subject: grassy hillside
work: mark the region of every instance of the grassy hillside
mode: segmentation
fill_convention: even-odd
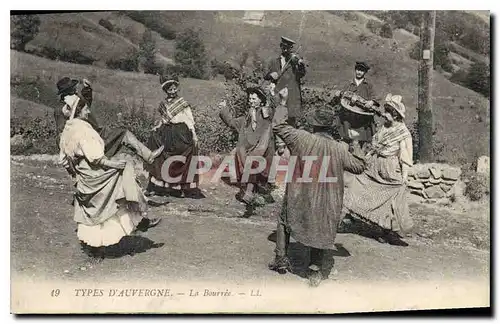
[[[320,11],[301,12],[266,11],[262,26],[248,24],[242,21],[244,11],[224,11],[172,12],[162,11],[155,15],[157,21],[173,26],[178,32],[188,28],[199,29],[211,59],[240,61],[244,51],[249,54],[249,64],[254,60],[267,60],[279,54],[279,37],[285,35],[299,41],[301,53],[308,63],[308,72],[304,81],[307,87],[318,87],[322,85],[339,86],[352,78],[354,61],[365,60],[373,67],[368,76],[380,98],[387,93],[401,94],[407,107],[408,125],[416,120],[417,90],[417,62],[409,58],[407,51],[418,38],[404,30],[395,30],[393,39],[385,39],[373,34],[365,27],[368,16],[364,15],[361,19],[346,21],[343,17]],[[102,118],[113,118],[117,111],[134,107],[139,107],[151,112],[155,110],[162,95],[156,76],[130,72],[114,71],[99,67],[57,62],[19,52],[11,51],[11,73],[13,77],[31,81],[12,86],[11,93],[20,98],[53,107],[59,106],[55,91],[55,83],[60,77],[68,75],[80,78],[87,77],[94,83],[96,108],[110,113],[103,113]],[[437,146],[444,160],[459,162],[472,161],[477,154],[489,154],[489,100],[472,91],[452,83],[435,71],[433,85],[434,108]],[[43,17],[43,32],[29,45],[66,46],[87,51],[89,55],[100,55],[101,61],[110,55],[119,55],[138,43],[144,29],[143,25],[122,14],[114,13],[88,13],[61,15],[51,19]],[[181,90],[186,99],[197,106],[201,117],[215,120],[216,112],[213,107],[224,95],[224,84],[218,80],[206,81],[183,79]],[[163,39],[159,34],[154,33],[161,56],[173,57],[175,41]],[[112,32],[99,25],[99,19],[107,19],[117,28]],[[455,65],[470,63],[459,56],[454,56]],[[56,35],[57,42],[50,39],[51,31]],[[78,30],[76,21],[86,26]],[[109,55],[106,46],[114,47]],[[74,27],[68,28],[55,28],[67,25]],[[84,30],[93,27],[91,32]],[[75,31],[80,37],[74,37]]]

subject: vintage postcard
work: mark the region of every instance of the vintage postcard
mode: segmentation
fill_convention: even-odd
[[[490,309],[490,11],[301,11],[121,11],[73,12],[10,12],[10,152],[11,314],[194,314],[334,314],[470,308]]]

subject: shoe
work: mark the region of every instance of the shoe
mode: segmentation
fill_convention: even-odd
[[[161,222],[161,218],[153,218],[151,219],[147,218],[143,218],[139,224],[137,226],[136,230],[138,231],[145,232],[150,228],[154,227],[160,223]]]
[[[147,162],[150,164],[152,164],[157,157],[163,152],[164,148],[163,144],[162,146],[161,146],[157,149],[151,152],[151,156],[149,158]]]
[[[245,218],[249,218],[255,214],[255,209],[256,209],[254,205],[250,204],[246,204],[246,208],[245,213],[240,217]]]
[[[287,256],[276,256],[273,262],[268,265],[268,267],[270,270],[278,272],[280,274],[286,274],[286,272],[291,272],[291,264]]]
[[[318,270],[312,270],[312,268],[308,274],[309,284],[312,287],[318,287],[323,279],[323,277],[320,271]]]
[[[192,188],[194,189],[189,189],[183,190],[185,199],[186,198],[197,199],[207,198],[206,197],[199,188]]]

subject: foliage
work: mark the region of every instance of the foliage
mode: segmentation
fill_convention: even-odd
[[[473,171],[470,171],[463,174],[462,178],[466,183],[465,194],[469,199],[473,201],[477,201],[490,194],[490,178],[487,174],[477,173]]]
[[[139,61],[139,53],[134,51],[125,57],[123,58],[110,59],[106,61],[106,64],[108,68],[112,69],[116,69],[126,71],[138,71]]]
[[[170,25],[166,23],[157,16],[158,13],[153,11],[128,11],[124,13],[132,19],[143,24],[143,25],[159,34],[164,38],[170,40],[174,40],[176,37],[176,32],[174,28]]]
[[[143,34],[142,40],[139,45],[139,55],[141,59],[144,70],[145,73],[156,74],[158,68],[155,60],[156,44],[155,40],[153,38],[152,34],[150,30],[146,30]]]
[[[40,21],[38,15],[15,15],[11,17],[11,48],[22,51],[24,51],[27,43],[33,39],[39,31]]]
[[[393,33],[391,25],[388,23],[384,23],[386,24],[383,24],[380,30],[380,31],[379,35],[384,38],[391,38],[393,37]]]
[[[180,66],[182,75],[185,77],[190,77],[200,79],[207,79],[208,75],[207,70],[208,56],[204,45],[198,32],[191,29],[187,29],[176,38],[175,62]]]
[[[10,125],[10,129],[11,137],[15,135],[22,135],[22,142],[11,146],[11,154],[54,154],[58,153],[58,145],[55,140],[57,137],[55,125],[52,116],[46,116],[45,118],[37,117],[33,119],[26,119],[22,120],[18,118],[11,118]]]
[[[113,24],[108,20],[106,19],[100,19],[99,21],[99,25],[103,26],[105,28],[109,31],[113,32],[114,28]]]
[[[490,69],[488,65],[484,63],[480,62],[475,62],[470,68],[466,80],[467,87],[488,97],[490,96]]]
[[[66,50],[62,48],[44,47],[32,49],[31,48],[30,53],[35,55],[53,60],[62,61],[72,63],[88,65],[92,65],[96,59],[89,57],[77,50]]]

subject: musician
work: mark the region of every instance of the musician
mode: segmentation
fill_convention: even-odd
[[[281,37],[281,44],[280,42],[281,54],[279,57],[271,59],[268,65],[268,73],[277,72],[278,74],[278,79],[276,85],[276,92],[280,92],[284,88],[288,88],[288,98],[287,102],[289,122],[292,126],[296,127],[296,122],[300,116],[302,107],[301,83],[301,79],[305,76],[306,72],[305,62],[299,55],[294,52],[295,41],[292,40],[286,37]]]
[[[352,94],[346,104],[339,111],[337,118],[337,127],[342,139],[353,145],[359,145],[363,148],[365,143],[370,143],[373,135],[376,131],[375,126],[374,113],[372,110],[376,104],[375,100],[375,96],[372,85],[365,78],[366,73],[370,70],[369,65],[364,62],[357,61],[355,65],[355,73],[354,79],[345,85],[340,91],[336,91],[335,97],[340,97],[347,93]]]

